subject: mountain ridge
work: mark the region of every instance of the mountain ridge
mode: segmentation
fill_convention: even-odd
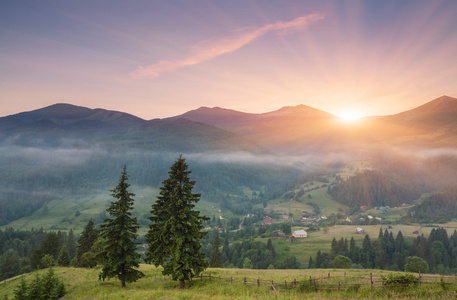
[[[145,120],[130,114],[98,108],[92,109],[65,103],[59,103],[45,107],[0,118],[0,141],[12,140],[19,143],[32,144],[34,140],[41,139],[59,145],[55,140],[67,137],[86,140],[112,137],[120,140],[129,139],[128,135],[133,134],[137,139],[141,139],[141,133],[145,134],[144,139],[150,139],[151,127],[161,139],[171,141],[171,138],[159,133],[160,127],[169,129],[174,126],[173,134],[181,139],[183,134],[177,134],[179,127],[195,138],[195,144],[205,140],[209,149],[213,149],[211,141],[226,145],[227,150],[236,148],[220,141],[229,136],[225,130],[238,137],[230,136],[230,140],[239,142],[246,146],[251,143],[252,149],[262,147],[281,153],[296,153],[326,148],[330,152],[360,144],[378,142],[386,144],[419,144],[424,143],[431,146],[457,146],[457,98],[442,96],[415,108],[397,114],[364,119],[354,125],[345,124],[340,118],[332,114],[306,105],[286,106],[274,111],[262,113],[247,113],[219,107],[201,107],[176,116],[161,119]],[[181,119],[192,121],[182,128]],[[215,127],[224,131],[216,131],[210,127]],[[160,145],[160,139],[153,144]],[[186,143],[192,144],[191,137]],[[202,138],[206,133],[208,138]],[[177,145],[179,141],[171,144]]]

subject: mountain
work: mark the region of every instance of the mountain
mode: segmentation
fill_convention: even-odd
[[[0,128],[5,129],[11,129],[26,126],[32,126],[33,124],[42,120],[47,120],[52,122],[59,126],[71,128],[77,128],[88,121],[92,124],[103,125],[103,127],[112,126],[110,127],[132,126],[140,124],[146,121],[129,114],[120,112],[101,109],[93,109],[67,104],[60,103],[32,111],[20,113],[2,118],[0,118]],[[83,128],[88,126],[82,126]]]
[[[268,151],[263,147],[243,137],[237,135],[229,131],[215,127],[210,125],[181,118],[175,119],[158,119],[145,122],[136,128],[125,134],[120,134],[106,137],[102,139],[94,140],[94,142],[103,144],[111,149],[123,148],[126,149],[137,149],[159,151],[168,151],[189,153],[215,151],[224,151],[228,152],[237,151],[242,151],[254,153],[265,153]]]
[[[383,137],[383,142],[391,144],[417,146],[440,147],[453,147],[457,146],[457,99],[447,96],[442,96],[416,108],[394,115],[376,119],[373,123],[384,131],[379,135]]]
[[[47,146],[59,146],[72,140],[78,141],[90,139],[110,134],[125,133],[132,129],[145,123],[146,121],[132,115],[125,113],[100,109],[93,109],[67,104],[56,104],[44,108],[0,118],[0,142],[8,143],[17,145],[30,146],[38,145]]]
[[[395,115],[364,119],[355,124],[346,124],[332,114],[304,105],[285,107],[275,111],[258,114],[246,113],[218,107],[210,108],[204,107],[170,118],[147,121],[129,114],[101,109],[93,109],[61,103],[40,109],[0,118],[0,142],[18,145],[28,145],[57,146],[90,142],[111,141],[109,145],[120,144],[142,147],[146,145],[152,149],[187,151],[217,150],[262,152],[267,150],[284,154],[299,154],[315,151],[328,152],[345,151],[352,148],[375,144],[441,147],[453,147],[457,145],[457,99],[445,95],[424,105]]]
[[[241,113],[236,111],[216,107],[212,108],[203,107],[172,118],[183,118],[208,124],[221,128],[226,129],[275,151],[290,153],[299,151],[306,147],[307,151],[318,147],[334,145],[335,135],[339,118],[326,112],[304,105],[299,105],[294,107],[284,107],[276,111],[266,113],[258,114]]]
[[[155,120],[147,121],[129,114],[101,109],[93,109],[67,104],[56,104],[40,109],[0,118],[0,140],[5,144],[27,146],[49,146],[54,147],[83,145],[95,143],[111,149],[130,147],[148,148],[150,150],[164,150],[182,152],[206,151],[211,150],[264,152],[265,149],[248,140],[228,131],[205,124],[186,119],[178,118],[167,120]]]

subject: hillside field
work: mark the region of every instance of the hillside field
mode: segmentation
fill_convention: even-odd
[[[331,299],[363,299],[368,297],[378,299],[389,298],[393,297],[414,299],[447,298],[451,297],[457,293],[456,277],[445,277],[445,288],[438,284],[439,277],[424,277],[423,281],[432,282],[436,284],[423,284],[414,288],[395,289],[383,287],[381,283],[380,274],[386,275],[387,271],[375,270],[346,270],[324,269],[302,270],[255,270],[233,269],[208,269],[204,272],[204,276],[212,275],[211,282],[208,277],[193,279],[184,290],[178,290],[179,283],[161,276],[161,268],[156,268],[150,265],[141,265],[140,268],[146,276],[133,283],[128,283],[126,288],[121,288],[118,280],[114,279],[103,281],[98,280],[99,269],[65,268],[54,268],[55,274],[64,281],[68,293],[61,299],[208,299],[299,299],[308,298]],[[21,281],[21,275],[0,283],[0,299],[12,299],[16,288]],[[309,283],[310,276],[321,289],[335,287],[341,282],[341,291],[329,290],[307,291],[304,282]],[[24,274],[24,281],[31,282],[35,277],[35,273]],[[374,282],[374,289],[370,290],[370,272]],[[294,279],[298,282],[295,288],[291,288],[291,283]],[[47,270],[39,270],[38,274],[44,274]],[[244,277],[250,284],[243,284]],[[275,284],[274,290],[271,284],[272,279]],[[257,286],[257,279],[263,283]],[[335,284],[330,287],[321,284]],[[283,285],[288,282],[288,289]]]

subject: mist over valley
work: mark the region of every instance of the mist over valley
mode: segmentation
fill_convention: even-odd
[[[287,107],[269,113],[251,114],[219,108],[202,108],[174,117],[147,121],[125,113],[59,104],[37,110],[0,118],[0,170],[1,186],[0,225],[7,226],[22,224],[19,229],[30,229],[26,222],[14,223],[32,216],[43,214],[43,207],[50,211],[49,203],[56,203],[65,199],[90,199],[91,195],[106,194],[106,201],[92,210],[88,210],[87,203],[78,208],[77,201],[64,226],[57,220],[46,229],[63,229],[76,228],[89,218],[95,218],[105,210],[110,198],[108,193],[117,179],[119,171],[125,163],[129,171],[131,183],[139,190],[154,191],[166,177],[169,166],[181,154],[188,160],[197,192],[202,194],[202,201],[218,208],[223,201],[234,215],[245,215],[254,211],[266,214],[265,208],[288,192],[300,190],[302,185],[315,180],[322,180],[326,185],[328,197],[347,207],[388,205],[397,206],[404,202],[413,203],[423,197],[457,183],[457,131],[454,123],[457,118],[457,99],[444,96],[418,108],[397,115],[364,119],[351,123],[346,123],[336,116],[307,106]],[[137,199],[144,209],[154,202],[156,194],[152,193]],[[148,211],[136,211],[140,217],[147,216]],[[88,214],[74,215],[76,211],[92,211]],[[291,199],[301,200],[294,195]],[[208,214],[207,206],[202,205]]]

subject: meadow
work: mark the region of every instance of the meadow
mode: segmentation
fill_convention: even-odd
[[[457,293],[457,281],[455,277],[444,277],[444,284],[439,284],[440,276],[431,277],[425,281],[430,282],[411,288],[391,288],[382,286],[380,275],[389,273],[381,270],[349,270],[323,269],[301,270],[256,270],[234,269],[206,269],[203,279],[197,278],[187,284],[185,290],[179,290],[179,283],[160,275],[162,269],[149,265],[141,265],[140,268],[146,276],[133,283],[129,283],[126,288],[121,288],[118,280],[114,279],[103,281],[98,280],[99,269],[66,268],[60,267],[54,267],[55,274],[65,282],[67,293],[62,299],[203,299],[207,298],[218,299],[299,299],[308,298],[331,299],[364,299],[368,298],[381,299],[388,298],[431,299],[455,297]],[[0,283],[0,299],[13,299],[14,291],[21,281],[22,275]],[[23,275],[24,281],[29,282],[35,278],[34,273]],[[317,285],[318,290],[309,290],[310,276]],[[370,275],[375,283],[372,289],[369,283]],[[270,283],[272,280],[276,284],[274,289]],[[38,273],[42,274],[47,271],[41,269]],[[335,287],[339,284],[342,286],[339,290]],[[255,284],[259,278],[261,285]],[[295,287],[290,283],[296,281]],[[245,277],[248,284],[243,283]],[[208,278],[210,272],[212,280]],[[288,283],[287,289],[284,283]]]

